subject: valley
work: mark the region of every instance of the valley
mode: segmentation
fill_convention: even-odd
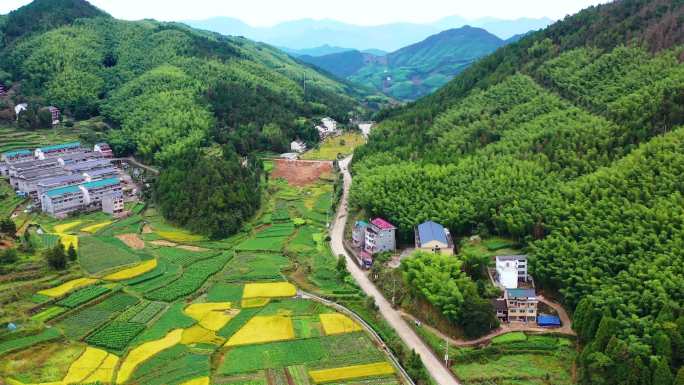
[[[451,6],[435,4],[408,11],[398,3],[390,9],[416,22],[359,25],[327,19],[335,9],[341,20],[351,16],[336,4],[288,4],[287,12],[274,4],[259,10],[260,27],[223,17],[183,23],[173,21],[208,13],[210,6],[198,3],[193,14],[175,0],[165,4],[173,18],[140,6],[136,21],[120,18],[120,4],[110,3],[102,10],[85,0],[30,0],[0,16],[0,385],[684,385],[684,184],[684,3],[680,0],[623,0],[592,2],[583,11],[563,3],[530,5],[521,1],[508,20],[491,17],[448,17],[426,24],[429,12],[453,13]],[[255,9],[262,0],[232,8],[235,15]],[[290,11],[322,18],[288,20]],[[497,0],[467,6],[470,11],[495,4]]]

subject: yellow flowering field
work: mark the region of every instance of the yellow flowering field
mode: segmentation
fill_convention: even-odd
[[[87,226],[82,228],[81,231],[89,233],[94,233],[103,228],[113,223],[112,221],[107,221],[103,222]]]
[[[180,230],[175,230],[173,231],[155,231],[158,235],[167,240],[179,243],[190,242],[198,242],[204,240],[204,236],[194,234]]]
[[[209,330],[217,331],[227,324],[235,315],[234,313],[230,313],[227,311],[231,309],[231,302],[216,302],[214,303],[198,303],[189,305],[184,311],[188,315],[198,321],[201,326]]]
[[[181,342],[183,331],[183,329],[175,329],[167,334],[164,338],[157,340],[145,343],[131,350],[128,355],[122,363],[119,369],[116,381],[117,384],[122,384],[127,381],[137,366],[156,354]]]
[[[45,295],[51,297],[60,297],[73,290],[79,288],[91,285],[97,282],[97,279],[87,278],[79,278],[64,283],[56,287],[39,291],[38,294]]]
[[[195,325],[189,328],[184,329],[181,339],[181,343],[185,345],[191,345],[199,343],[204,343],[216,345],[220,346],[225,342],[224,338],[217,336],[215,332],[210,330],[206,329],[199,325]]]
[[[73,245],[75,250],[78,250],[78,237],[74,235],[66,234],[58,234],[60,238],[60,242],[64,247],[67,251],[71,245]]]
[[[263,343],[275,341],[295,339],[292,321],[290,317],[277,315],[275,316],[256,316],[249,320],[247,324],[240,329],[226,342],[226,346],[232,346]]]
[[[247,299],[250,298],[262,298],[285,297],[291,297],[296,295],[296,287],[288,282],[271,282],[269,283],[250,283],[245,285],[243,291],[243,298]]]
[[[319,315],[324,331],[326,335],[331,335],[347,333],[358,331],[362,330],[361,326],[356,322],[343,314],[335,313],[331,313],[329,314],[321,314]]]
[[[352,379],[379,376],[393,374],[395,370],[393,366],[386,362],[351,366],[328,369],[309,371],[309,375],[313,379],[315,383],[322,383]]]
[[[67,373],[62,382],[65,384],[76,384],[80,383],[98,368],[107,357],[108,353],[107,351],[91,347],[87,347],[81,356],[71,364]]]
[[[114,375],[114,371],[119,359],[116,355],[110,353],[96,370],[83,381],[83,383],[94,383],[98,382],[103,383],[111,383],[112,379]]]
[[[127,269],[122,270],[118,272],[110,274],[104,277],[104,279],[112,281],[117,281],[124,280],[136,277],[154,269],[157,265],[157,260],[155,259],[145,261],[138,265]]]
[[[74,221],[57,225],[56,224],[53,228],[54,232],[60,234],[65,233],[71,229],[78,226],[83,222],[79,220],[76,221]]]
[[[182,384],[180,385],[208,385],[210,384],[210,380],[209,377],[201,377],[199,378],[193,379],[185,382]]]
[[[242,299],[241,302],[241,307],[244,308],[251,308],[262,307],[266,305],[270,302],[270,298],[250,298],[246,299]]]

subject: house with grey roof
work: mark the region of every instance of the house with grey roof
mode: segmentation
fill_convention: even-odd
[[[504,299],[506,300],[508,312],[508,319],[511,321],[523,321],[527,322],[532,321],[536,321],[538,301],[534,289],[524,289],[516,288],[514,289],[506,289],[504,293]]]
[[[437,253],[447,255],[454,255],[454,244],[449,230],[440,224],[432,221],[427,221],[417,226],[415,230],[415,249],[423,251]]]

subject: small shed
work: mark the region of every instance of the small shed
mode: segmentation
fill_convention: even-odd
[[[540,314],[537,319],[537,322],[538,326],[546,328],[552,328],[561,327],[561,322],[559,317],[557,316],[545,314]]]

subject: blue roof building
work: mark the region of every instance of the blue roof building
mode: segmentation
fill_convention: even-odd
[[[454,246],[449,231],[440,224],[432,221],[428,221],[421,224],[416,227],[415,236],[416,249],[449,255],[453,255],[453,250]]]
[[[561,322],[559,317],[557,316],[545,314],[540,314],[538,317],[537,322],[538,326],[548,328],[561,327]]]

